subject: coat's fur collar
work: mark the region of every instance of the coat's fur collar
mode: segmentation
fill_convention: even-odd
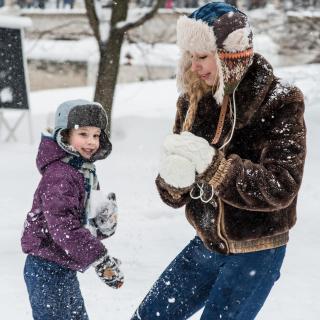
[[[256,53],[253,58],[253,61],[244,78],[240,83],[236,91],[235,97],[235,101],[237,109],[236,126],[237,129],[244,127],[248,124],[259,108],[259,107],[265,98],[275,77],[273,73],[272,67],[264,57]],[[206,104],[213,105],[215,104],[211,101],[213,93],[209,92],[198,102],[202,105],[203,101],[207,101]],[[184,100],[188,100],[188,95],[185,94],[181,96]],[[249,95],[250,99],[247,99]]]
[[[237,109],[236,128],[241,128],[245,126],[250,120],[258,109],[262,102],[265,98],[270,88],[271,83],[274,80],[273,69],[267,60],[260,55],[256,53],[253,58],[253,61],[247,72],[245,77],[240,83],[237,89],[235,97]],[[250,99],[247,99],[249,95]]]
[[[253,58],[253,61],[244,78],[239,85],[235,96],[237,111],[236,128],[239,129],[247,125],[252,119],[257,117],[261,118],[266,117],[271,114],[270,105],[274,108],[278,106],[273,101],[276,97],[278,101],[289,100],[294,97],[295,101],[303,101],[303,96],[301,92],[288,83],[286,84],[277,80],[273,73],[273,68],[265,58],[259,54],[256,53]],[[269,103],[264,104],[264,108],[259,107],[266,99]]]

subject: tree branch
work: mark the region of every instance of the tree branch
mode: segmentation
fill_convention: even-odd
[[[95,1],[89,0],[85,0],[85,4],[87,15],[89,22],[90,25],[93,31],[94,35],[97,40],[99,45],[100,45],[101,41],[101,36],[99,26],[99,20],[96,12],[95,5]]]
[[[78,21],[72,21],[60,24],[50,28],[51,29],[47,29],[40,31],[38,31],[37,34],[38,34],[34,41],[34,42],[30,48],[28,48],[27,53],[30,53],[36,46],[40,40],[44,37],[48,35],[54,35],[56,30],[65,29],[63,28],[69,27],[75,25],[82,25],[83,23],[84,22],[80,20]],[[92,33],[83,33],[82,31],[81,35],[92,36]],[[77,36],[79,34],[75,33],[70,33],[72,34]]]
[[[141,25],[145,22],[150,19],[155,15],[159,8],[164,6],[166,0],[157,0],[155,4],[151,10],[144,15],[140,17],[140,18],[133,22],[130,22],[119,28],[118,29],[119,32],[124,33],[131,29],[135,28]]]

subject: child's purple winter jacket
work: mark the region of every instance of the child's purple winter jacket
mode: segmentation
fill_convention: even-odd
[[[42,176],[41,180],[35,193],[32,208],[27,216],[21,241],[22,248],[25,253],[41,257],[65,267],[82,272],[103,255],[106,251],[104,245],[95,237],[91,234],[89,230],[83,227],[82,220],[84,212],[84,202],[85,192],[83,175],[75,168],[60,160],[68,154],[61,149],[55,141],[48,137],[43,137],[39,147],[37,159],[37,166]]]

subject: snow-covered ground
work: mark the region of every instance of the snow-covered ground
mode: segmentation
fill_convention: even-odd
[[[175,210],[164,205],[159,198],[154,183],[157,173],[160,145],[165,135],[170,131],[175,111],[176,90],[174,80],[118,85],[114,110],[112,142],[114,147],[111,157],[97,164],[99,179],[104,190],[117,192],[119,208],[119,225],[116,235],[105,242],[111,253],[122,260],[125,277],[125,286],[119,290],[114,290],[104,285],[91,270],[79,275],[81,285],[90,319],[97,320],[103,319],[120,320],[128,319],[158,276],[165,267],[186,244],[194,236],[194,232],[185,219],[182,209]],[[319,320],[320,307],[318,302],[320,282],[319,230],[320,218],[317,199],[320,193],[319,178],[316,167],[319,162],[320,113],[319,106],[320,65],[304,66],[278,69],[276,73],[294,82],[303,90],[306,96],[306,121],[308,129],[308,155],[306,163],[304,179],[298,205],[298,223],[292,231],[281,278],[275,287],[257,319],[262,320]],[[0,205],[1,218],[0,231],[0,302],[0,319],[27,320],[32,318],[22,274],[25,257],[20,248],[20,235],[25,215],[31,206],[32,196],[40,177],[35,166],[35,158],[41,130],[52,123],[52,113],[58,104],[64,100],[75,98],[92,98],[93,88],[78,88],[35,92],[31,93],[32,116],[35,138],[34,144],[30,145],[27,124],[25,120],[17,131],[18,143],[0,143],[1,152],[0,163],[1,190]],[[17,116],[12,112],[5,115],[9,118]],[[5,132],[3,127],[0,132],[2,142]],[[192,319],[199,319],[199,315],[195,315]]]

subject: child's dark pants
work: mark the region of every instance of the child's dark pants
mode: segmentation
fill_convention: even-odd
[[[76,272],[58,265],[58,264],[30,255],[28,255],[25,263],[24,276],[28,291],[34,320],[87,320],[89,319],[86,312],[77,277]]]

